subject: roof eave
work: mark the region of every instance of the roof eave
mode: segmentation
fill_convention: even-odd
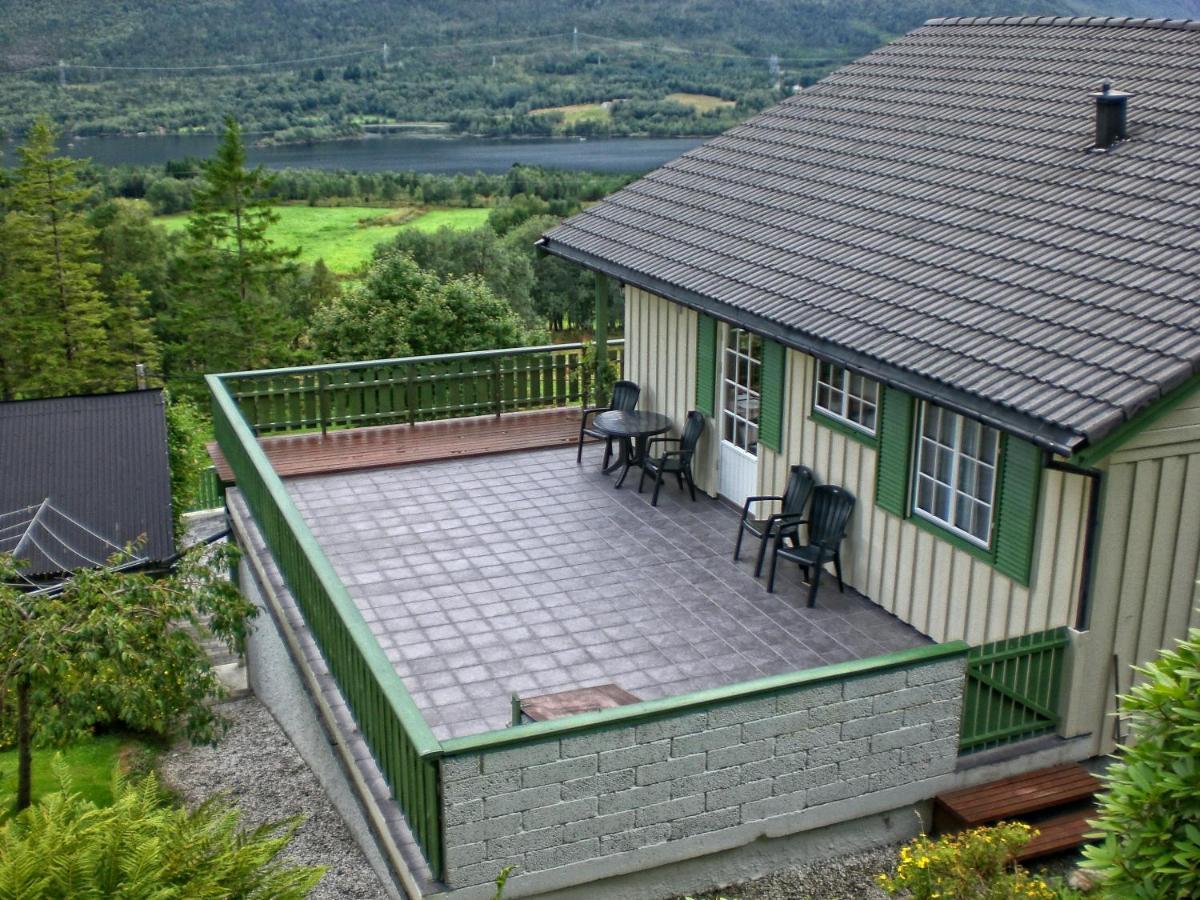
[[[622,266],[543,236],[536,244],[539,248],[563,259],[645,290],[680,304],[763,335],[785,345],[852,370],[1019,437],[1056,454],[1069,457],[1088,441],[1086,435],[1025,415],[1002,405],[848,348],[792,329],[770,320]]]

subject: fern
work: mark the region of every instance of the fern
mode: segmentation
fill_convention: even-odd
[[[265,825],[247,832],[239,829],[239,812],[223,800],[209,800],[193,811],[169,806],[153,774],[136,783],[118,777],[113,806],[100,808],[72,791],[66,767],[57,759],[54,767],[62,789],[0,827],[0,900],[39,900],[66,897],[84,900],[118,897],[130,900],[211,900],[232,897],[295,900],[305,897],[323,875],[324,868],[289,865],[280,858],[300,824],[299,818]]]

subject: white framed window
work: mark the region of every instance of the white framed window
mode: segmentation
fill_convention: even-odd
[[[879,384],[873,380],[828,362],[817,361],[814,398],[814,408],[825,415],[869,435],[875,435],[878,415]]]
[[[999,439],[999,431],[928,402],[922,402],[921,407],[913,501],[913,513],[934,522],[959,536],[986,549],[990,543],[995,497]]]
[[[762,338],[752,333],[738,328],[729,327],[723,354],[723,374],[722,439],[753,457],[757,455],[761,386]]]

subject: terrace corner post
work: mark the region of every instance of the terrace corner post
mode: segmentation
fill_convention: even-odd
[[[600,395],[604,380],[600,374],[608,362],[608,344],[609,300],[608,279],[606,275],[596,272],[594,276],[595,295],[594,326],[594,345],[595,349],[594,360],[595,372],[593,373],[594,397],[594,405],[604,405],[605,401]]]

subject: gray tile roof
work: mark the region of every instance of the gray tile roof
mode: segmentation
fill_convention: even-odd
[[[0,552],[15,553],[29,562],[26,575],[48,575],[105,561],[113,552],[112,545],[123,546],[145,534],[146,542],[140,553],[155,561],[168,559],[174,551],[166,427],[162,391],[152,390],[117,394],[0,403]]]
[[[1010,18],[934,20],[661,168],[547,233],[542,246],[560,255],[866,372],[1064,452],[1093,443],[1200,368],[1200,23],[1158,20]],[[1090,152],[1094,131],[1093,93],[1104,78],[1129,94],[1129,139],[1109,152]]]

